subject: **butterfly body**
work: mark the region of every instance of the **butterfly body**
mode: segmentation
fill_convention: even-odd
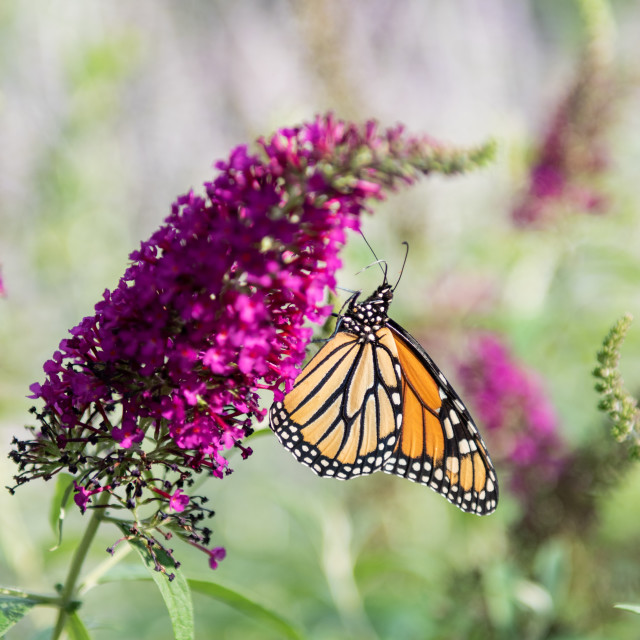
[[[485,446],[464,404],[426,352],[410,334],[387,316],[394,291],[386,281],[370,296],[358,304],[358,292],[348,301],[346,312],[339,317],[334,334],[303,369],[283,401],[274,403],[270,412],[270,423],[279,440],[298,460],[312,468],[318,475],[345,479],[383,471],[429,486],[464,511],[485,515],[495,510],[498,494],[496,475]]]

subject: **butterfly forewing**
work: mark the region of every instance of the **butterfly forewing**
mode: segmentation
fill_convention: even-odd
[[[394,321],[386,320],[395,340],[402,371],[403,427],[394,454],[383,467],[385,471],[429,486],[464,511],[483,515],[495,511],[498,498],[498,491],[496,475],[485,445],[468,411],[452,387],[419,343]]]
[[[389,329],[380,328],[372,340],[364,340],[359,336],[346,330],[339,330],[310,361],[295,381],[294,387],[285,397],[283,402],[274,403],[270,412],[271,426],[282,444],[290,450],[298,460],[309,466],[319,475],[345,479],[378,471],[393,452],[402,420],[401,407],[400,381],[395,342]]]

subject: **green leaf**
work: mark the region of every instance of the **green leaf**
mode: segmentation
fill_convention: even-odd
[[[618,603],[620,604],[615,604],[614,607],[615,608],[628,611],[633,612],[637,614],[640,614],[640,605],[629,604],[623,603]]]
[[[569,590],[571,554],[565,544],[559,540],[554,539],[540,545],[534,557],[534,576],[537,582],[548,591],[553,601],[555,611],[560,607]]]
[[[87,629],[76,613],[75,612],[69,615],[66,627],[69,636],[69,640],[91,640],[91,637]]]
[[[8,595],[0,595],[0,635],[3,634],[25,616],[28,611],[38,603],[28,598]]]
[[[288,621],[280,615],[249,599],[235,591],[212,582],[196,580],[188,580],[188,583],[193,591],[198,592],[222,602],[251,617],[260,622],[266,622],[279,631],[284,637],[296,640],[302,640],[303,637],[297,629]]]
[[[194,623],[193,606],[190,589],[184,574],[177,570],[174,562],[167,553],[159,548],[153,548],[158,560],[162,565],[175,574],[174,580],[170,581],[166,575],[155,570],[155,562],[147,546],[140,540],[133,539],[128,541],[139,554],[154,581],[158,587],[165,602],[172,623],[175,640],[194,640]],[[122,529],[128,535],[129,531]]]
[[[74,477],[69,474],[59,474],[57,477],[55,492],[51,505],[49,516],[49,521],[53,531],[57,536],[57,542],[51,551],[57,549],[61,542],[63,523],[65,516],[65,510],[73,490],[73,483]]]

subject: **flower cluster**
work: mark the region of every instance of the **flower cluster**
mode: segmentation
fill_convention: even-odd
[[[491,432],[491,453],[497,458],[507,462],[511,469],[511,486],[518,494],[525,495],[537,489],[541,484],[553,486],[560,474],[565,457],[563,444],[558,434],[558,419],[550,402],[544,392],[540,381],[534,373],[525,369],[515,361],[507,348],[496,336],[486,334],[476,338],[471,345],[468,359],[458,367],[458,378],[465,396],[482,426]]]
[[[245,459],[252,451],[241,443],[266,413],[259,405],[259,392],[265,389],[282,398],[281,384],[292,385],[312,333],[306,322],[322,322],[332,310],[323,302],[326,288],[333,289],[346,229],[357,229],[368,199],[383,199],[384,192],[432,171],[451,173],[479,166],[492,152],[487,146],[468,152],[444,149],[426,138],[411,138],[399,127],[380,132],[372,121],[361,127],[336,120],[329,115],[297,128],[281,129],[269,139],[258,140],[259,151],[251,155],[244,145],[233,150],[228,161],[217,163],[218,176],[205,186],[205,195],[190,193],[178,198],[163,226],[130,255],[131,263],[115,290],[106,290],[93,315],[83,319],[44,366],[46,381],[32,386],[33,396],[45,403],[42,411],[33,410],[40,424],[31,441],[16,441],[12,456],[19,466],[17,485],[37,477],[48,479],[65,468],[75,476],[75,502],[82,510],[92,505],[92,496],[109,491],[111,504],[130,509],[153,502],[158,511],[129,529],[152,545],[156,541],[148,532],[168,528],[200,548],[208,543],[210,531],[197,523],[212,512],[204,508],[204,499],[188,495],[182,490],[193,483],[192,474],[206,471],[219,479],[231,471],[223,452],[236,448]],[[222,551],[209,552],[214,566]]]
[[[624,382],[619,369],[620,355],[620,349],[632,320],[631,314],[627,313],[615,323],[604,340],[602,346],[597,355],[598,365],[593,371],[593,375],[597,379],[596,390],[600,395],[598,406],[600,410],[606,412],[612,421],[612,434],[617,441],[629,443],[631,458],[640,459],[640,411],[637,400],[625,389]]]

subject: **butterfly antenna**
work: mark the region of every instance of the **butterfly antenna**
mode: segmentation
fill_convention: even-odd
[[[385,283],[387,280],[387,265],[386,261],[378,259],[376,254],[372,247],[360,229],[359,231],[360,234],[376,260],[377,261],[371,264],[377,264],[381,265],[381,268],[383,272]],[[383,270],[382,266],[383,262],[385,266]]]
[[[384,277],[385,282],[386,282],[387,272],[388,266],[386,261],[384,260],[376,260],[363,268],[357,272],[356,273],[355,275],[358,275],[364,271],[377,264],[380,265],[384,264],[384,268],[380,267],[383,271]]]
[[[352,295],[358,293],[360,293],[360,291],[356,291],[342,287],[338,286],[336,286],[336,290],[338,290],[343,291]]]
[[[399,283],[403,273],[406,263],[408,257],[409,245],[407,241],[403,241],[402,244],[405,245],[406,249],[405,251],[405,255],[399,275],[397,280],[392,290],[395,291]]]

